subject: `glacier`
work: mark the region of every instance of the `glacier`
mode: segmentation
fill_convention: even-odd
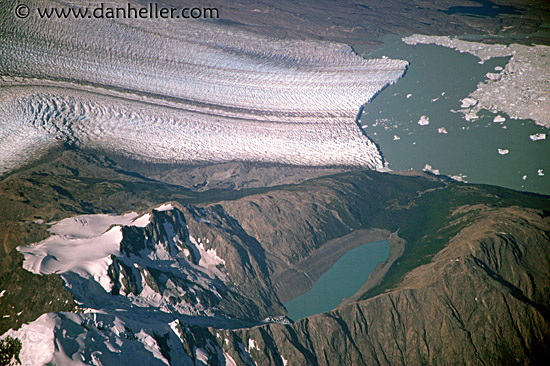
[[[360,166],[374,169],[383,167],[383,159],[374,142],[369,139],[356,120],[360,109],[385,87],[399,79],[409,65],[406,61],[387,59],[362,59],[349,46],[323,41],[279,40],[247,32],[214,22],[170,20],[122,19],[39,19],[33,14],[25,19],[17,19],[13,13],[16,1],[3,1],[0,5],[0,43],[0,174],[4,174],[40,156],[54,146],[97,149],[144,161],[179,163],[202,162],[251,161],[313,166]],[[51,6],[50,2],[34,0],[25,2],[32,10],[38,6]],[[68,1],[63,6],[82,6],[80,1]]]

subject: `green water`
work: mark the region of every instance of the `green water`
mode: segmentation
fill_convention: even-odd
[[[410,67],[403,78],[380,93],[365,109],[361,121],[367,134],[378,143],[385,158],[392,170],[423,169],[427,163],[444,175],[455,176],[462,175],[464,180],[473,183],[486,183],[526,191],[550,194],[550,139],[531,141],[529,136],[536,133],[549,133],[548,128],[536,125],[532,120],[513,120],[503,113],[497,113],[506,118],[505,123],[492,123],[496,114],[483,110],[479,113],[480,119],[468,123],[461,113],[454,113],[450,110],[460,110],[460,100],[476,89],[477,84],[484,80],[486,72],[494,72],[496,66],[504,67],[509,58],[495,58],[480,64],[479,59],[469,54],[463,54],[445,47],[434,45],[421,45],[411,46],[404,44],[399,36],[387,36],[382,49],[360,52],[366,58],[386,56],[409,61]],[[429,116],[430,124],[424,127],[417,123],[422,115]],[[509,153],[501,156],[497,149],[508,149]],[[438,128],[445,128],[447,134],[438,133]],[[539,168],[545,175],[540,177]]]
[[[315,314],[325,312],[331,310],[337,306],[344,298],[352,296],[365,282],[370,274],[376,267],[380,263],[384,261],[388,258],[390,251],[390,247],[388,241],[380,241],[365,244],[349,251],[340,258],[326,273],[321,276],[309,291],[287,302],[285,306],[291,319],[296,320]]]

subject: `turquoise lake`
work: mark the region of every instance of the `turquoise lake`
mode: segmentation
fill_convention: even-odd
[[[379,241],[365,244],[351,250],[345,254],[325,273],[321,276],[309,291],[285,303],[290,318],[296,320],[304,318],[311,315],[328,311],[334,309],[344,298],[352,296],[366,281],[370,273],[375,269],[377,265],[384,261],[388,258],[390,251],[390,244],[386,241]]]
[[[549,134],[548,128],[537,125],[531,120],[512,120],[504,113],[497,113],[507,119],[504,123],[493,123],[495,114],[483,109],[479,114],[480,118],[472,122],[466,121],[461,113],[452,113],[460,108],[460,100],[475,90],[478,83],[484,81],[488,72],[495,72],[495,66],[504,67],[509,58],[494,58],[481,64],[476,56],[435,45],[405,45],[398,36],[384,37],[384,47],[375,50],[355,49],[366,58],[388,57],[410,61],[410,67],[403,78],[385,89],[366,106],[360,120],[368,136],[378,144],[391,170],[423,169],[427,163],[441,173],[450,176],[462,176],[466,182],[492,184],[519,190],[550,194],[550,138],[533,142],[528,136],[539,133]],[[429,125],[422,126],[417,123],[422,115],[429,117]],[[506,155],[499,154],[498,149],[510,150]],[[440,133],[440,128],[444,128],[447,133]]]

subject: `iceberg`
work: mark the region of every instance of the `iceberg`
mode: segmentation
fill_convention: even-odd
[[[430,121],[429,122],[429,117],[428,117],[424,115],[422,115],[419,120],[418,123],[418,124],[422,126],[429,125]]]
[[[476,99],[468,97],[461,100],[461,108],[468,108],[472,107],[476,105],[478,101]]]
[[[496,123],[502,123],[506,121],[506,119],[500,115],[498,115],[494,117],[493,122]]]
[[[542,140],[546,139],[546,134],[542,133],[538,133],[529,136],[532,141],[535,141]]]

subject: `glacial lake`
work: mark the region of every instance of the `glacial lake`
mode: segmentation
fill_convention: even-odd
[[[291,319],[296,320],[312,315],[332,310],[340,303],[342,299],[352,296],[366,281],[370,273],[375,269],[377,265],[383,262],[388,258],[390,251],[390,244],[386,241],[366,243],[349,251],[345,254],[325,273],[321,276],[309,291],[297,297],[290,300],[284,304],[288,311],[288,315]]]
[[[398,36],[386,36],[382,48],[371,50],[356,48],[357,52],[367,58],[388,57],[410,61],[410,67],[403,78],[385,89],[366,106],[360,120],[368,136],[378,144],[390,168],[394,170],[422,169],[428,164],[441,173],[450,176],[461,176],[466,182],[491,184],[519,190],[546,194],[550,194],[550,135],[545,140],[531,141],[529,136],[538,133],[549,134],[548,128],[537,125],[531,120],[510,119],[505,113],[492,113],[484,109],[479,113],[480,119],[470,122],[466,121],[461,113],[452,113],[461,107],[460,100],[476,89],[478,83],[484,81],[488,72],[495,72],[495,66],[505,67],[508,58],[494,58],[481,64],[476,56],[435,45],[405,45]],[[429,125],[422,126],[417,123],[422,115],[429,117]],[[507,119],[504,123],[494,123],[493,119],[497,114]],[[498,149],[510,151],[505,155],[499,154]],[[440,128],[444,128],[447,133],[440,133]]]

